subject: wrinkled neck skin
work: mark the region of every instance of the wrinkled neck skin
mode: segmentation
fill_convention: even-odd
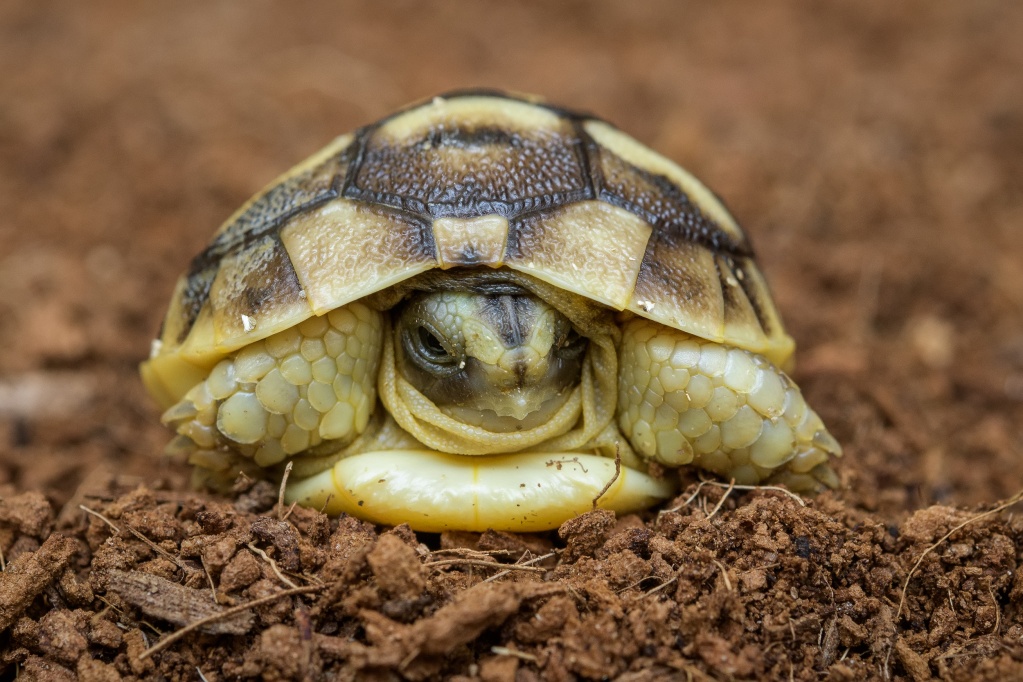
[[[500,291],[440,291],[415,293],[394,310],[394,345],[398,372],[448,415],[465,423],[495,432],[510,432],[530,429],[545,423],[564,404],[579,381],[587,340],[577,335],[567,317],[539,298],[515,287],[505,287]]]

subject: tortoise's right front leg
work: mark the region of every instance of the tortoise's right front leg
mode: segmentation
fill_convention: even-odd
[[[618,424],[637,452],[672,467],[691,464],[744,484],[757,484],[769,479],[797,490],[814,490],[821,485],[836,488],[839,480],[828,464],[831,457],[841,456],[841,448],[827,430],[818,415],[807,405],[799,389],[782,371],[760,355],[741,349],[709,342],[644,319],[634,319],[624,325],[620,356]]]

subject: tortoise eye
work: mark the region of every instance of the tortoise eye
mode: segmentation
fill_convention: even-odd
[[[439,364],[448,364],[454,361],[454,356],[450,354],[436,334],[423,325],[418,328],[418,350],[430,361]]]
[[[421,325],[411,330],[406,331],[403,335],[406,351],[415,364],[425,371],[436,376],[446,376],[458,371],[464,365],[464,361],[460,363],[460,357],[442,341],[442,337],[427,325]]]

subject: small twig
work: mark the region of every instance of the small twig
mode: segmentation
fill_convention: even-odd
[[[277,510],[278,520],[284,521],[291,512],[290,508],[287,513],[284,513],[284,503],[286,484],[293,467],[293,461],[289,460],[284,470],[279,489],[278,506]]]
[[[782,562],[773,563],[761,566],[754,566],[738,573],[738,575],[745,575],[754,571],[761,570],[766,570],[780,566]],[[834,597],[832,595],[832,601],[834,601]]]
[[[712,482],[708,480],[701,480],[692,494],[684,501],[677,506],[669,509],[662,510],[658,512],[658,519],[664,514],[676,512],[680,511],[683,508],[688,506],[697,497],[704,486],[708,485]]]
[[[101,595],[95,595],[96,599],[97,599],[104,603],[107,607],[102,613],[109,609],[115,612],[120,615],[124,615],[124,611],[121,609],[115,606],[108,601]],[[94,614],[93,618],[97,617]]]
[[[537,657],[531,654],[501,646],[491,646],[491,652],[500,656],[512,656],[527,661],[535,663],[538,661]]]
[[[176,557],[157,545],[154,541],[151,540],[139,531],[130,526],[126,526],[127,530],[135,537],[151,548],[154,552],[175,564],[184,572],[187,574],[194,570],[183,563],[180,558]]]
[[[200,668],[201,667],[196,666],[196,670],[201,682],[208,682],[207,678],[204,675]]]
[[[735,487],[735,480],[731,479],[729,485],[714,508],[710,513],[707,518],[708,521],[718,512]]]
[[[992,634],[997,636],[1000,626],[1000,608],[998,604],[997,599],[994,593],[993,589],[989,583],[988,589],[994,605],[996,610],[996,620]]]
[[[709,480],[702,480],[698,485],[695,491],[679,506],[662,512],[663,513],[678,511],[682,508],[689,505],[699,494],[702,489],[705,485],[709,485],[713,482]]]
[[[898,619],[905,604],[909,584],[913,576],[927,555],[940,546],[958,531],[967,526],[986,517],[994,515],[1023,500],[1023,489],[1007,500],[988,511],[980,513],[955,526],[933,544],[924,550],[907,575],[901,594],[899,605],[894,618]]]
[[[298,501],[294,501],[288,508],[287,512],[285,512],[281,520],[286,521],[293,511],[298,504]]]
[[[204,556],[200,553],[200,561],[210,586],[214,603],[216,604],[220,603],[218,597],[214,583],[206,562]]]
[[[285,597],[315,592],[324,589],[325,585],[310,585],[283,591],[229,608],[196,621],[176,631],[141,653],[138,659],[146,659],[168,647],[197,629],[216,621],[222,620],[256,607]]]
[[[679,505],[675,507],[661,511],[658,515],[679,511],[683,508],[688,506],[698,495],[704,485],[728,489],[751,491],[775,491],[783,494],[797,502],[800,506],[805,507],[806,503],[804,499],[797,494],[778,486],[747,485],[730,483],[728,484],[722,482],[710,480],[702,480],[698,485],[695,491],[683,502]]]
[[[319,510],[317,510],[321,513],[325,513],[324,512],[333,496],[333,493],[329,493],[325,499],[323,504]]]
[[[294,589],[297,589],[297,585],[286,577],[279,569],[275,560],[267,555],[264,551],[250,542],[246,545],[250,550],[262,557],[270,566],[273,571],[280,581]]]
[[[681,574],[683,569],[680,567],[670,579],[645,592],[642,596],[646,597],[656,593],[666,588],[677,581]]]
[[[416,658],[420,655],[421,651],[420,647],[414,647],[402,660],[398,666],[399,671],[404,671],[412,662]]]
[[[773,491],[781,493],[795,501],[802,507],[806,507],[806,501],[799,495],[785,488],[777,486],[747,485],[743,485],[737,484],[731,485],[716,481],[708,481],[708,485],[721,488],[734,488],[735,490],[758,491]]]
[[[482,557],[507,556],[514,555],[512,551],[504,549],[490,550],[475,550],[462,547],[457,548],[437,549],[430,552],[431,556],[437,555],[452,554],[470,557]]]
[[[184,564],[179,557],[174,556],[162,548],[153,541],[137,530],[130,526],[126,526],[127,531],[136,538],[144,543],[158,555],[172,562],[186,574],[190,574],[194,569]],[[119,527],[102,514],[83,505],[79,505],[79,508],[88,513],[97,517],[117,533],[121,532]]]
[[[615,594],[620,595],[627,591],[637,587],[645,581],[657,578],[656,576],[648,575],[635,581],[624,587],[615,591]]]
[[[544,573],[546,569],[526,565],[510,564],[503,564],[474,559],[451,559],[424,563],[425,567],[435,567],[451,565],[465,565],[504,569],[507,571],[522,571]]]
[[[557,555],[559,551],[558,549],[547,554],[541,555],[520,564],[503,565],[505,570],[503,570],[484,580],[481,582],[490,582],[509,574],[518,567],[519,568],[526,567]]]
[[[120,533],[120,528],[102,514],[91,509],[84,505],[80,504],[79,508],[83,511],[98,518],[102,521],[116,533]]]
[[[598,494],[592,501],[592,509],[597,509],[598,502],[603,495],[605,495],[612,486],[618,479],[621,473],[621,455],[619,446],[616,444],[615,448],[616,452],[614,463],[615,463],[615,472],[613,476],[604,486]]]
[[[732,592],[733,588],[726,569],[724,565],[718,560],[715,559],[711,561],[718,567],[721,572],[727,591]]]

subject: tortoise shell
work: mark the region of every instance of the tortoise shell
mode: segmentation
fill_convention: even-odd
[[[175,402],[219,360],[245,345],[434,268],[470,267],[511,268],[618,310],[625,310],[696,336],[758,352],[784,367],[795,346],[785,331],[744,233],[719,199],[690,173],[603,121],[525,97],[482,91],[465,91],[437,97],[341,137],[270,184],[230,217],[177,283],[169,310],[142,374],[151,393],[167,406]]]

